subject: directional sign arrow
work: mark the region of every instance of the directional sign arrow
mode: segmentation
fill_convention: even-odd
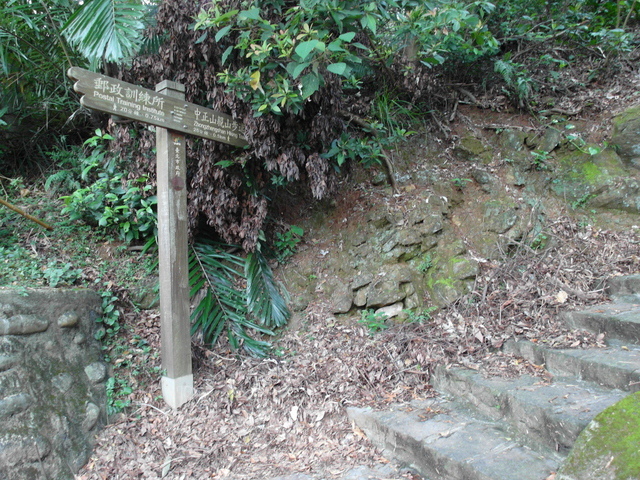
[[[244,133],[244,125],[228,115],[147,89],[77,67],[71,67],[66,74],[75,81],[74,90],[83,95],[80,101],[83,106],[172,130],[205,138],[240,147],[248,145]]]

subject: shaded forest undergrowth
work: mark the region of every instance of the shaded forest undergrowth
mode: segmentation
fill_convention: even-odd
[[[602,346],[603,338],[565,330],[555,317],[559,310],[606,301],[602,281],[609,276],[636,272],[640,255],[638,235],[598,230],[563,217],[551,222],[546,231],[553,245],[542,251],[523,246],[500,260],[484,262],[474,290],[455,304],[423,321],[392,326],[374,334],[356,318],[336,318],[327,314],[320,302],[309,307],[295,328],[287,329],[275,343],[274,355],[266,359],[243,357],[225,349],[205,350],[196,345],[196,397],[176,413],[159,401],[160,392],[156,381],[141,385],[129,396],[130,406],[100,435],[98,449],[79,478],[158,478],[170,472],[170,478],[268,478],[273,475],[300,472],[330,476],[356,465],[384,462],[356,427],[349,425],[343,408],[368,405],[376,407],[435,395],[429,383],[430,373],[437,364],[463,365],[474,369],[481,366],[496,375],[516,376],[523,373],[544,376],[542,368],[498,351],[504,340],[516,336],[557,347],[585,348]],[[153,350],[159,348],[158,314],[149,311],[136,314],[131,333],[146,339]],[[132,368],[137,361],[129,355]]]
[[[499,351],[505,339],[519,337],[556,347],[587,348],[601,346],[606,339],[566,330],[556,318],[559,311],[607,301],[603,282],[610,276],[637,272],[640,256],[638,228],[621,231],[603,230],[566,215],[547,216],[544,249],[525,242],[515,243],[497,257],[480,263],[480,271],[471,292],[441,311],[414,316],[410,321],[376,331],[361,317],[331,315],[319,297],[274,340],[272,355],[262,359],[250,357],[222,342],[211,351],[196,338],[193,345],[197,396],[177,412],[163,404],[158,380],[161,373],[159,315],[156,309],[142,310],[135,306],[142,292],[154,296],[147,283],[155,273],[155,256],[59,217],[61,202],[46,195],[38,184],[26,185],[16,181],[3,183],[11,198],[20,198],[22,208],[56,226],[50,233],[16,215],[2,209],[2,276],[4,285],[87,286],[103,291],[106,313],[100,326],[107,356],[115,373],[108,390],[112,421],[99,436],[94,456],[79,474],[79,479],[172,478],[217,478],[252,479],[299,472],[331,478],[356,465],[386,462],[357,428],[349,424],[344,411],[346,406],[382,406],[435,395],[428,380],[436,365],[461,365],[485,369],[496,375],[516,376],[523,373],[544,376],[542,368]],[[318,261],[317,245],[305,239],[294,260]],[[368,185],[370,207],[390,194],[388,188]],[[351,184],[345,183],[335,202],[336,209],[349,208]],[[451,178],[463,177],[455,163],[449,166]]]
[[[41,179],[0,178],[0,195],[55,227],[50,233],[0,206],[0,285],[5,286],[91,287],[102,292],[105,312],[98,330],[114,375],[107,386],[112,423],[100,434],[94,456],[78,476],[82,479],[155,478],[266,478],[278,474],[300,472],[331,478],[354,465],[385,461],[346,419],[344,408],[350,405],[382,407],[395,402],[431,396],[430,375],[437,364],[482,365],[495,375],[542,374],[538,367],[499,352],[504,340],[517,336],[559,347],[599,347],[604,339],[565,330],[555,316],[560,310],[607,301],[603,286],[608,276],[637,272],[639,254],[637,228],[620,231],[602,230],[561,211],[545,216],[545,248],[517,241],[497,257],[481,261],[475,284],[468,294],[438,312],[417,313],[405,323],[380,326],[360,317],[331,315],[319,296],[276,337],[270,357],[255,359],[222,341],[212,350],[194,338],[196,397],[177,412],[163,404],[160,391],[159,322],[157,310],[138,307],[153,300],[156,257],[127,242],[142,240],[153,228],[153,131],[135,126],[100,122],[91,154],[79,163],[83,148],[58,149],[48,162],[37,160],[54,145],[65,146],[66,134],[95,131],[94,118],[69,123],[68,115],[77,110],[77,99],[58,77],[60,61],[54,50],[51,73],[15,62],[16,78],[34,82],[46,95],[13,111],[0,104],[3,145],[3,165],[15,171],[39,170]],[[257,152],[236,163],[235,153],[208,143],[201,152],[200,201],[220,186],[225,198],[191,203],[193,223],[204,210],[222,226],[218,234],[240,231],[253,247],[267,214],[266,197],[245,196],[245,172],[259,172],[268,194],[285,191],[304,163],[311,194],[318,198],[341,181],[341,190],[325,198],[347,211],[350,189],[362,188],[375,193],[370,202],[395,193],[372,184],[370,171],[355,187],[332,172],[354,172],[342,162],[379,167],[402,157],[403,141],[418,122],[431,126],[427,135],[439,145],[438,164],[428,165],[449,181],[465,186],[467,171],[447,160],[463,133],[477,127],[464,113],[476,109],[488,121],[494,111],[512,115],[518,129],[538,129],[558,116],[584,126],[586,140],[601,145],[606,138],[610,113],[638,101],[637,2],[583,2],[567,10],[562,2],[545,2],[547,18],[540,22],[527,15],[537,10],[535,2],[505,2],[486,22],[457,9],[453,19],[464,18],[477,38],[471,43],[444,23],[432,34],[436,11],[413,18],[422,32],[427,59],[420,64],[408,50],[399,55],[388,49],[389,58],[399,60],[392,77],[388,67],[356,89],[344,88],[348,62],[360,62],[340,46],[375,35],[376,19],[361,11],[368,22],[345,21],[358,30],[325,44],[308,26],[295,50],[302,64],[290,64],[294,81],[315,57],[327,63],[326,80],[314,70],[301,78],[304,96],[289,88],[284,71],[281,84],[259,80],[266,52],[245,55],[248,42],[235,57],[256,63],[248,80],[224,76],[246,90],[245,100],[226,91],[210,58],[220,58],[231,24],[206,36],[180,22],[191,25],[195,4],[165,1],[160,26],[174,29],[160,55],[136,59],[138,70],[126,68],[124,72],[147,82],[145,67],[158,75],[178,72],[196,98],[248,118]],[[125,242],[67,217],[65,211],[70,206],[96,213],[89,223],[119,228]],[[50,88],[61,93],[62,112],[54,119],[42,106]],[[137,159],[120,170],[107,153],[114,151],[113,141]],[[313,155],[291,147],[302,132],[315,132]],[[304,237],[297,257],[321,258],[312,242]],[[2,99],[21,98],[22,83],[10,80]],[[305,128],[293,111],[297,101],[310,112],[305,119],[318,129]],[[119,204],[94,204],[94,192],[106,196],[116,191]],[[253,114],[286,106],[289,98],[293,107],[284,117]],[[67,205],[58,200],[53,183],[70,189]],[[488,24],[496,33],[496,43],[476,34]],[[288,228],[278,220],[264,229],[272,236]],[[21,16],[8,14],[4,26],[26,25]],[[280,85],[292,96],[264,95],[264,91]],[[74,176],[92,180],[96,191],[82,187]],[[238,197],[251,207],[234,217]],[[366,61],[377,66],[379,54],[374,47]],[[52,136],[45,142],[40,134],[46,121]],[[257,21],[252,10],[242,12],[243,21]],[[228,154],[226,165],[210,165],[210,158],[217,160]],[[455,60],[451,64],[437,53],[441,48]],[[29,59],[18,46],[13,59]],[[22,117],[29,128],[13,129]],[[488,123],[482,128],[503,129],[505,125]],[[397,139],[383,145],[384,132]],[[37,12],[28,1],[24,11]],[[287,206],[300,214],[297,202]]]
[[[266,478],[280,474],[300,472],[331,477],[355,465],[385,462],[358,429],[347,423],[345,406],[380,406],[435,395],[428,381],[436,364],[463,365],[472,368],[484,367],[494,374],[512,376],[524,373],[543,376],[542,369],[499,351],[504,340],[516,336],[558,347],[584,348],[600,346],[604,339],[565,330],[555,316],[561,310],[606,301],[603,283],[606,277],[636,272],[640,256],[639,237],[634,230],[623,232],[601,230],[566,216],[550,219],[543,232],[548,238],[545,250],[518,243],[498,258],[483,262],[473,290],[447,309],[375,332],[354,317],[333,317],[320,300],[314,302],[276,339],[272,356],[260,360],[240,354],[222,344],[212,351],[194,342],[196,397],[177,412],[163,404],[159,385],[159,319],[157,311],[135,309],[131,300],[136,284],[154,271],[153,258],[117,242],[89,234],[80,237],[62,224],[46,236],[38,227],[12,228],[13,239],[26,253],[20,268],[31,269],[31,281],[49,285],[78,283],[99,288],[111,287],[105,306],[117,305],[120,317],[101,327],[116,330],[105,334],[105,344],[116,375],[110,391],[112,406],[124,409],[100,435],[94,456],[78,478]],[[33,190],[22,194],[33,200],[32,212],[50,221],[55,215],[54,204]],[[303,249],[297,255],[318,256],[312,247]],[[11,225],[27,225],[26,220],[12,216]]]

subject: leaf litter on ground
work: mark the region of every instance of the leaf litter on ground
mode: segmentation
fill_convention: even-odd
[[[604,288],[607,277],[637,272],[640,256],[640,238],[633,232],[615,232],[580,226],[565,216],[550,223],[545,232],[551,239],[546,249],[538,250],[518,244],[495,260],[484,261],[472,291],[424,323],[399,324],[373,335],[355,319],[335,319],[320,298],[308,307],[299,328],[286,330],[274,344],[276,355],[261,359],[243,356],[220,344],[214,351],[194,343],[196,397],[175,412],[162,403],[158,382],[149,382],[131,395],[132,407],[99,433],[94,455],[76,478],[80,479],[170,478],[265,479],[280,475],[300,473],[328,479],[356,466],[387,462],[346,417],[345,408],[351,406],[378,408],[436,395],[428,381],[436,365],[461,365],[491,374],[512,377],[528,373],[549,381],[549,374],[541,367],[500,351],[502,344],[510,338],[521,338],[558,348],[597,348],[603,346],[603,337],[567,329],[558,319],[558,312],[608,301]],[[146,312],[132,326],[155,349],[159,348],[159,328],[156,314]]]

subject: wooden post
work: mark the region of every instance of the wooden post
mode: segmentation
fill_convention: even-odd
[[[82,95],[80,102],[85,107],[157,126],[157,176],[161,333],[162,363],[166,373],[161,382],[164,399],[172,408],[177,408],[194,396],[191,358],[190,316],[188,277],[186,151],[184,133],[240,147],[248,145],[243,124],[234,120],[231,116],[208,108],[184,101],[184,85],[166,80],[159,83],[154,91],[77,67],[71,67],[68,71],[68,76],[75,81],[74,90]]]
[[[157,178],[160,299],[162,366],[166,372],[161,381],[164,400],[170,407],[177,408],[192,398],[194,394],[191,354],[190,313],[188,277],[187,199],[186,168],[186,148],[184,135],[161,127],[157,127]],[[184,101],[184,85],[175,82],[164,81],[156,85],[156,92]]]

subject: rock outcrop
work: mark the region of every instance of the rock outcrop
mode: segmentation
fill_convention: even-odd
[[[283,271],[288,290],[292,293],[294,310],[304,310],[311,301],[320,297],[334,314],[362,311],[371,311],[400,319],[428,308],[445,306],[458,300],[472,288],[483,262],[509,254],[510,250],[521,248],[543,249],[550,239],[543,232],[547,213],[561,211],[588,217],[590,223],[600,221],[607,228],[626,222],[627,228],[636,224],[640,206],[640,175],[635,167],[640,165],[640,107],[634,107],[614,118],[614,134],[610,142],[599,145],[587,143],[588,134],[566,120],[556,119],[547,127],[490,131],[475,130],[461,136],[451,154],[461,178],[449,178],[438,173],[437,158],[431,162],[428,147],[414,153],[427,158],[410,160],[414,170],[401,173],[401,193],[384,192],[384,198],[369,203],[370,194],[352,195],[353,204],[336,208],[340,212],[330,216],[328,228],[319,227],[318,238],[332,238],[329,242],[317,247],[318,256],[310,263],[297,263],[295,258]]]
[[[628,109],[616,116],[613,120],[614,129],[611,143],[615,146],[618,153],[623,159],[636,168],[640,168],[640,104]]]
[[[629,396],[598,414],[579,436],[574,447],[567,460],[559,471],[557,480],[631,480],[640,478],[640,458],[638,449],[640,444],[640,392]]]

